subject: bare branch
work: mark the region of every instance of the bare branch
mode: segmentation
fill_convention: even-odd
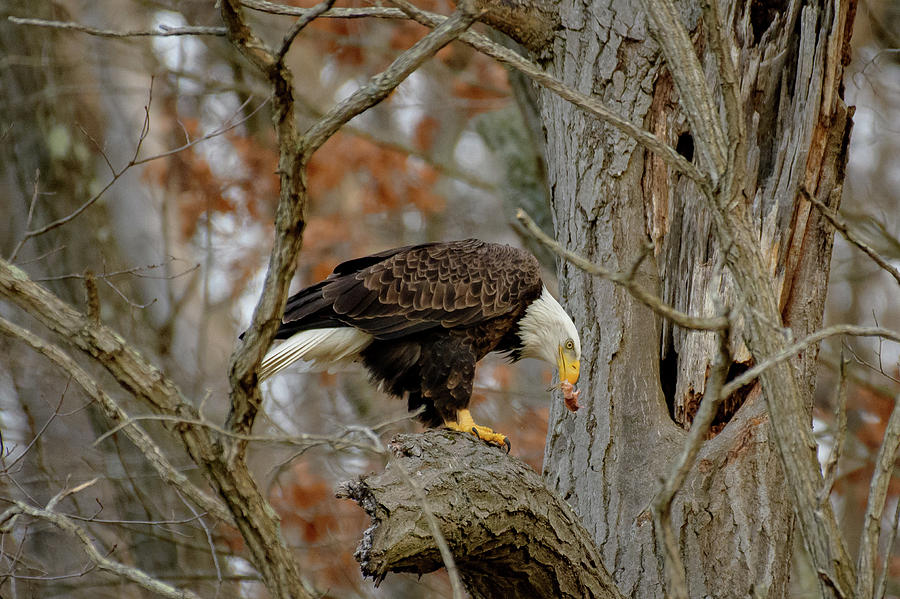
[[[794,356],[811,345],[829,337],[843,335],[885,338],[900,343],[900,333],[888,329],[877,327],[865,327],[853,325],[836,325],[819,330],[813,333],[803,339],[792,344],[736,377],[722,388],[721,394],[727,397],[741,387],[751,382],[766,370]]]
[[[25,225],[26,230],[30,229],[33,220],[34,212],[39,195],[39,190],[40,170],[36,170],[33,186],[33,190],[32,197],[30,202]],[[24,238],[17,243],[9,257],[9,262],[15,262],[18,254],[25,242]]]
[[[523,210],[519,209],[516,216],[530,234],[543,245],[585,272],[603,278],[623,287],[636,299],[641,302],[659,315],[687,329],[700,330],[724,330],[730,325],[726,317],[695,317],[681,312],[664,303],[661,299],[647,291],[636,282],[634,268],[627,272],[615,272],[594,263],[564,248],[540,229],[533,220]]]
[[[709,40],[710,48],[717,64],[719,77],[722,82],[721,87],[725,118],[727,126],[728,158],[729,162],[728,167],[729,175],[744,168],[733,160],[744,153],[742,147],[745,140],[744,112],[740,97],[740,86],[733,58],[731,37],[722,35],[723,31],[728,31],[727,22],[721,19],[719,13],[719,3],[712,0],[702,0],[701,4],[704,16],[705,32]]]
[[[191,35],[226,36],[226,29],[222,27],[189,26],[181,27],[168,27],[162,24],[159,30],[155,31],[140,30],[136,31],[120,31],[100,29],[73,22],[67,22],[9,16],[7,20],[18,25],[25,25],[81,32],[100,37],[117,38],[152,37],[182,36]]]
[[[848,225],[841,215],[827,206],[817,198],[810,194],[805,187],[801,187],[800,192],[804,198],[815,206],[819,211],[844,238],[863,252],[868,256],[880,267],[891,275],[899,285],[900,283],[900,271],[890,263],[855,233]]]
[[[479,15],[466,8],[467,1],[459,2],[459,9],[449,18],[393,61],[387,69],[370,79],[368,83],[339,104],[330,110],[304,133],[302,141],[302,152],[309,157],[344,124],[357,115],[386,98],[393,90],[437,51],[462,35]]]
[[[198,595],[188,590],[180,590],[149,576],[143,571],[110,559],[99,551],[84,529],[76,524],[69,518],[53,511],[54,505],[65,496],[89,486],[93,480],[71,490],[66,490],[52,499],[45,508],[37,508],[20,501],[13,501],[14,505],[0,515],[0,530],[4,530],[18,514],[23,514],[50,522],[62,530],[72,534],[81,544],[89,559],[100,569],[131,581],[143,588],[160,595],[174,599],[199,599]]]
[[[158,446],[144,430],[133,424],[133,420],[124,411],[99,385],[95,380],[68,355],[55,345],[46,342],[27,330],[0,317],[0,332],[20,339],[33,349],[46,357],[79,384],[89,397],[96,401],[110,421],[117,425],[115,431],[122,430],[149,461],[162,479],[173,486],[203,509],[226,523],[233,524],[232,516],[219,502],[196,487],[170,463]]]
[[[842,351],[839,369],[839,384],[835,400],[834,431],[832,446],[829,456],[823,468],[824,483],[819,498],[820,504],[828,500],[834,484],[837,471],[837,464],[842,453],[847,431],[847,415],[846,408],[848,392],[848,379],[846,371],[848,361],[844,359]]]
[[[892,555],[894,545],[896,541],[898,530],[898,525],[900,525],[900,500],[897,500],[892,525],[886,546],[887,556]],[[889,566],[892,560],[886,557],[883,561],[881,571],[879,575],[875,597],[877,599],[884,599],[886,593],[886,589]]]
[[[133,416],[120,423],[114,428],[104,433],[94,441],[95,445],[101,443],[111,436],[138,422],[147,421],[153,421],[169,423],[175,425],[187,425],[205,428],[221,437],[244,442],[257,442],[299,446],[305,449],[318,446],[327,446],[337,450],[352,448],[379,454],[384,453],[381,448],[366,442],[355,441],[340,435],[332,435],[301,433],[285,435],[263,435],[240,433],[217,425],[205,419],[195,419],[181,418],[177,416],[160,414]],[[348,428],[348,433],[353,431]]]
[[[856,596],[862,598],[873,597],[879,537],[882,529],[881,523],[889,486],[894,470],[894,466],[900,444],[900,395],[895,401],[876,460],[875,469],[872,476],[865,517],[865,523],[860,544],[860,553],[858,558]],[[890,549],[885,559],[889,559]]]
[[[281,46],[275,57],[277,62],[282,62],[297,35],[310,23],[327,11],[333,6],[335,0],[324,0],[305,12],[294,24],[284,38]]]
[[[470,31],[459,37],[461,41],[502,63],[518,70],[531,79],[581,109],[623,132],[650,151],[654,152],[670,167],[694,181],[702,188],[707,187],[708,179],[692,164],[671,147],[643,128],[619,116],[595,98],[582,93],[567,85],[532,62],[513,51],[491,41],[483,35]],[[431,27],[435,27],[443,22],[443,17],[421,10],[405,0],[392,0],[402,11],[421,24]]]
[[[327,18],[373,18],[406,19],[406,15],[399,9],[384,7],[354,7],[350,8],[331,8],[320,16]],[[241,4],[250,9],[270,14],[294,16],[301,17],[307,14],[312,9],[286,5],[262,0],[242,0]]]
[[[311,597],[312,593],[298,571],[292,555],[283,538],[278,521],[256,484],[245,461],[238,455],[227,455],[221,441],[213,437],[205,427],[190,424],[201,419],[194,406],[184,399],[179,388],[160,371],[141,356],[117,334],[102,324],[96,324],[29,279],[25,272],[0,259],[0,293],[106,368],[123,388],[167,416],[185,420],[171,428],[180,438],[191,458],[201,466],[227,505],[252,557],[254,563],[273,594],[283,597]]]
[[[717,331],[719,339],[719,352],[710,372],[704,396],[678,458],[672,465],[670,475],[662,482],[662,487],[652,502],[652,508],[656,541],[664,558],[665,579],[667,583],[666,596],[681,599],[687,599],[688,595],[687,577],[678,541],[673,530],[671,520],[671,505],[675,495],[682,486],[710,429],[720,404],[724,398],[720,392],[725,380],[731,361],[728,349],[728,329]]]
[[[431,572],[443,563],[415,490],[408,485],[400,468],[415,474],[417,485],[422,489],[450,549],[454,552],[462,581],[473,598],[517,597],[581,599],[587,597],[618,599],[622,597],[602,563],[598,549],[569,506],[546,487],[539,475],[524,463],[468,435],[444,430],[431,430],[419,435],[400,435],[389,443],[393,457],[382,473],[343,484],[338,496],[355,499],[373,519],[373,525],[364,534],[357,556],[364,573],[379,582],[389,572]],[[464,489],[466,501],[459,500]]]
[[[727,161],[727,142],[718,121],[718,114],[694,48],[671,0],[641,0],[649,16],[649,23],[656,39],[663,51],[691,127],[695,144],[702,159],[706,166],[705,170],[715,187],[725,172]],[[708,25],[714,28],[718,23]]]

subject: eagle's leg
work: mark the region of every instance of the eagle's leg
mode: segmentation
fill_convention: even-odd
[[[459,431],[468,432],[489,443],[504,447],[509,451],[510,445],[510,441],[505,435],[498,433],[487,427],[477,425],[474,421],[468,409],[457,410],[457,416],[455,421],[449,420],[444,420],[444,426],[449,429]]]

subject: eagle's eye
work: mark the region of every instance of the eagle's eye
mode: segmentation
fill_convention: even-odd
[[[570,350],[574,350],[574,343],[572,339],[568,339],[565,344],[565,349]]]

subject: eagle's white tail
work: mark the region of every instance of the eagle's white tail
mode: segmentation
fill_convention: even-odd
[[[297,361],[315,362],[317,366],[329,367],[341,362],[352,361],[372,340],[372,335],[351,327],[334,327],[301,331],[288,338],[269,351],[264,358],[259,369],[259,379],[263,380],[282,370]]]

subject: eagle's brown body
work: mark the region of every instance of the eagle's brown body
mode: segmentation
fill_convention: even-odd
[[[457,411],[467,408],[472,391],[476,363],[491,351],[508,352],[512,359],[521,358],[522,342],[519,325],[529,306],[543,294],[539,263],[530,253],[512,247],[471,240],[403,247],[341,263],[327,279],[299,292],[288,300],[282,325],[275,337],[287,339],[303,331],[347,326],[372,336],[354,357],[362,361],[374,379],[393,395],[408,398],[409,409],[425,408],[419,418],[431,427],[456,419]]]

